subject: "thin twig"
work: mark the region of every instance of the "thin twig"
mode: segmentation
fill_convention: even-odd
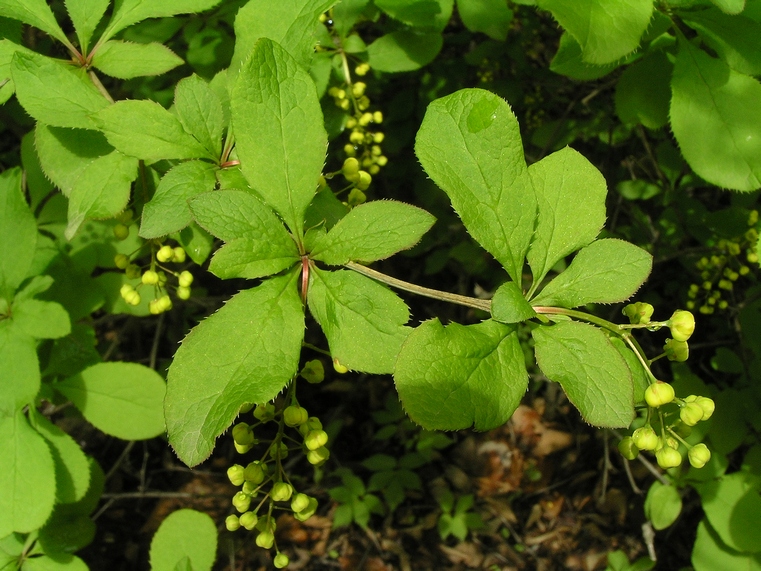
[[[124,459],[135,445],[135,441],[129,441],[125,447],[125,448],[117,459],[114,463],[111,468],[106,474],[104,480],[107,481],[109,480],[120,466]]]

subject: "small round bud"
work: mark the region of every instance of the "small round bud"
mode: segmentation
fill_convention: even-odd
[[[639,453],[639,449],[634,443],[631,437],[624,437],[618,444],[618,448],[623,457],[629,460],[633,460],[637,457]]]
[[[178,278],[178,283],[180,287],[189,287],[193,282],[194,278],[192,274],[188,271],[182,271]]]
[[[659,466],[664,469],[667,469],[679,466],[682,462],[682,458],[679,452],[669,446],[665,446],[656,451],[656,459]]]
[[[352,188],[347,198],[347,202],[349,206],[354,207],[364,203],[366,200],[366,195],[362,191],[355,187],[356,188]]]
[[[116,239],[120,241],[126,240],[129,236],[129,227],[124,224],[116,224],[113,228],[113,234]]]
[[[130,264],[125,270],[125,274],[128,279],[136,279],[141,276],[141,272],[138,266],[134,264]]]
[[[642,302],[635,302],[637,303],[626,305],[621,312],[629,319],[631,324],[646,324],[650,322],[654,309],[651,304]]]
[[[672,339],[667,339],[664,348],[667,357],[670,361],[683,362],[687,360],[689,356],[689,347],[686,341],[679,341]]]
[[[703,412],[702,408],[695,402],[683,404],[680,410],[680,418],[682,422],[688,426],[693,426],[702,420]]]
[[[358,174],[360,178],[356,184],[359,190],[366,190],[370,185],[372,181],[372,176],[367,172],[361,169]]]
[[[378,157],[377,156],[376,163],[378,166],[383,167],[388,163],[388,159],[386,156],[382,155]]]
[[[177,288],[176,293],[177,297],[182,300],[186,300],[190,298],[191,294],[191,289],[188,287],[183,287],[181,286]]]
[[[359,64],[355,69],[355,74],[359,76],[363,76],[367,74],[369,72],[370,68],[369,64],[363,62],[363,63]]]
[[[169,311],[172,307],[172,303],[170,297],[167,295],[165,295],[160,298],[156,300],[160,311],[161,312]]]
[[[154,285],[158,283],[159,279],[158,273],[152,270],[146,270],[142,275],[141,280],[144,285]]]
[[[352,157],[348,157],[344,162],[342,168],[342,173],[345,178],[351,182],[355,182],[355,183],[359,181],[359,163],[357,159]]]
[[[245,480],[244,473],[244,467],[238,464],[234,464],[227,469],[227,475],[230,481],[233,485],[238,486],[242,485]]]
[[[370,124],[373,120],[373,116],[372,113],[366,112],[360,116],[360,117],[358,121],[359,125],[362,126],[366,126]]]
[[[348,372],[348,368],[344,365],[339,362],[338,359],[334,358],[333,361],[333,366],[335,371],[340,374],[344,374]]]
[[[328,441],[328,436],[325,431],[320,429],[312,430],[306,435],[304,440],[305,446],[310,450],[316,450],[326,445]]]
[[[635,430],[632,435],[633,443],[641,450],[646,450],[651,451],[656,449],[658,444],[658,437],[654,430],[649,426],[644,426]]]
[[[232,499],[232,503],[236,510],[241,513],[245,512],[249,509],[251,501],[251,496],[241,491],[235,494]]]
[[[712,415],[715,409],[715,402],[711,399],[707,397],[700,396],[696,398],[695,403],[699,405],[703,411],[703,415],[701,419],[704,421],[709,419]]]
[[[645,400],[650,407],[656,408],[669,403],[673,401],[675,397],[675,393],[673,387],[669,384],[662,381],[655,381],[657,382],[648,386],[645,392]]]
[[[373,114],[373,120],[374,122],[379,124],[383,122],[383,115],[381,111],[375,111]]]
[[[225,520],[225,525],[227,530],[232,532],[238,530],[241,526],[238,516],[231,514]]]
[[[701,468],[711,459],[711,452],[705,444],[699,443],[692,447],[688,452],[688,458],[691,465],[696,468]]]
[[[251,511],[245,511],[239,518],[240,525],[246,529],[250,531],[254,529],[258,522],[258,518],[256,513]]]
[[[117,254],[114,259],[114,263],[117,268],[123,270],[127,268],[129,264],[129,257],[123,254]]]
[[[285,408],[283,415],[284,421],[287,426],[294,427],[305,423],[308,419],[308,413],[306,409],[297,405],[292,405]]]
[[[137,291],[133,290],[124,298],[126,303],[133,306],[138,306],[141,302],[141,296]]]
[[[322,447],[315,450],[309,450],[307,453],[307,461],[314,466],[318,466],[322,464],[329,458],[330,454],[329,449]]]
[[[123,298],[127,298],[126,297],[130,292],[135,291],[133,286],[130,284],[125,283],[121,286],[120,290],[120,294]]]
[[[253,413],[254,417],[262,422],[267,422],[274,419],[275,413],[275,409],[274,404],[270,403],[262,404],[257,406]]]
[[[691,312],[683,310],[677,310],[672,315],[667,324],[671,332],[673,338],[678,341],[687,341],[693,333],[695,328],[695,322],[693,314]]]
[[[306,509],[309,505],[310,497],[302,493],[298,493],[293,496],[291,503],[291,509],[295,512],[300,512]]]
[[[299,511],[294,513],[294,518],[302,522],[306,521],[308,519],[316,512],[318,505],[317,499],[313,497],[309,497],[307,507]]]
[[[362,144],[364,141],[364,135],[361,131],[353,130],[349,137],[350,142],[356,145]]]
[[[174,257],[174,250],[171,246],[167,245],[163,245],[157,252],[156,257],[158,261],[163,263],[171,261]]]
[[[300,375],[311,384],[316,384],[321,383],[324,379],[324,368],[322,362],[316,359],[308,361],[302,369]]]
[[[257,546],[265,549],[269,549],[273,546],[274,542],[274,533],[268,529],[263,531],[258,534],[255,541]]]
[[[274,459],[278,458],[283,459],[287,457],[289,452],[288,447],[283,441],[277,443],[273,442],[269,448],[269,452],[270,456]]]
[[[271,495],[272,500],[277,502],[280,501],[287,501],[290,499],[293,492],[293,487],[289,483],[285,482],[277,482],[272,486]]]
[[[280,569],[284,568],[288,566],[290,562],[289,558],[286,554],[282,553],[278,553],[273,560],[273,564],[275,568]]]
[[[240,445],[249,445],[254,443],[255,439],[253,431],[250,426],[246,423],[238,423],[233,427],[232,431],[232,435],[235,442]]]
[[[363,82],[357,82],[352,85],[352,93],[355,97],[359,97],[363,95],[365,91],[367,85]]]
[[[354,157],[356,155],[356,151],[353,144],[349,143],[347,143],[344,147],[344,151],[346,155],[350,157]]]
[[[244,471],[244,477],[246,481],[257,485],[264,481],[266,474],[265,470],[262,463],[258,461],[248,463]]]
[[[186,258],[186,252],[182,247],[178,246],[173,249],[173,258],[176,263],[181,263],[185,262]]]
[[[240,445],[234,442],[234,446],[238,454],[244,454],[251,450],[253,446],[253,444],[249,445]]]

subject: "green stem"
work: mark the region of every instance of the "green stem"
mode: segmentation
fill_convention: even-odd
[[[398,289],[434,299],[478,309],[487,312],[491,312],[491,301],[451,293],[424,287],[397,279],[377,271],[353,262],[348,262],[346,267],[370,278]]]

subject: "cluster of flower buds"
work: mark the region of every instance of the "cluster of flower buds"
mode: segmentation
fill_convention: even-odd
[[[245,404],[240,407],[240,414],[251,412],[255,420],[252,424],[241,421],[234,425],[231,432],[236,451],[243,455],[259,444],[265,444],[267,448],[262,457],[246,464],[234,464],[228,468],[227,474],[231,484],[242,487],[232,498],[232,504],[237,513],[229,515],[224,522],[228,530],[235,531],[241,528],[257,531],[256,544],[265,549],[276,548],[274,563],[276,568],[286,567],[289,562],[288,556],[277,550],[275,538],[275,522],[272,516],[273,508],[290,510],[296,520],[306,521],[317,511],[318,503],[316,499],[296,490],[283,471],[282,460],[295,450],[301,450],[309,463],[317,467],[325,463],[330,455],[327,448],[328,436],[318,418],[309,416],[308,411],[297,403],[294,398],[291,405],[285,406],[279,403]],[[300,373],[301,377],[312,383],[320,383],[324,378],[324,368],[318,359],[306,363]],[[257,438],[257,434],[266,433],[264,426],[269,423],[278,423],[274,438]],[[288,434],[287,428],[294,429],[292,434]]]
[[[666,327],[670,330],[672,337],[667,339],[664,346],[664,354],[670,361],[685,362],[689,356],[689,347],[687,342],[695,330],[695,320],[693,315],[690,311],[682,310],[675,311],[669,320],[664,322],[655,322],[651,320],[654,309],[651,304],[643,302],[637,302],[623,307],[622,313],[629,319],[632,326],[643,326],[653,330]]]
[[[178,272],[165,268],[160,264],[171,263],[184,263],[186,259],[186,252],[181,246],[174,247],[164,244],[154,251],[149,269],[144,269],[131,261],[129,256],[120,253],[114,257],[114,264],[119,269],[124,270],[127,279],[140,281],[137,285],[126,283],[121,287],[120,294],[126,303],[133,306],[139,305],[142,300],[139,290],[144,287],[153,287],[153,297],[149,303],[149,310],[151,314],[157,315],[172,309],[172,302],[167,290],[168,275],[178,280],[175,292],[178,299],[187,300],[191,294],[191,287],[194,277],[188,270]]]
[[[734,289],[735,283],[743,276],[748,276],[751,272],[751,267],[757,267],[759,260],[756,250],[759,234],[756,228],[759,220],[758,211],[752,210],[749,215],[747,222],[749,228],[741,235],[731,239],[720,239],[716,245],[716,253],[710,256],[705,256],[699,259],[695,264],[696,269],[700,272],[700,283],[691,284],[688,291],[687,309],[697,309],[702,314],[712,314],[717,310],[726,310],[730,304],[726,298]]]

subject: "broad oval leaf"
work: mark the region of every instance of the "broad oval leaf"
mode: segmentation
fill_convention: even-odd
[[[151,438],[164,433],[163,403],[166,387],[164,380],[153,370],[137,363],[115,362],[106,362],[93,365],[75,375],[53,385],[55,389],[72,401],[87,420],[104,433],[127,440],[139,440]]]
[[[525,359],[514,327],[488,320],[478,324],[465,326],[454,323],[444,326],[435,319],[423,323],[411,333],[402,347],[394,372],[395,383],[403,405],[410,418],[430,430],[457,430],[473,427],[477,430],[487,430],[505,423],[517,408],[528,386],[528,376],[525,365]]]
[[[757,571],[761,571],[761,554],[756,553],[740,552],[728,549],[726,545],[721,539],[705,518],[697,526],[697,533],[691,557],[691,563],[696,571],[715,571],[720,569]]]
[[[170,170],[162,177],[151,200],[144,207],[139,234],[144,238],[155,238],[182,230],[192,222],[193,218],[188,202],[192,198],[200,194],[214,190],[216,183],[217,166],[197,159],[181,163]]]
[[[682,18],[685,23],[699,32],[709,46],[733,69],[741,73],[752,75],[761,75],[761,52],[758,48],[758,39],[761,35],[761,22],[757,22],[742,15],[727,15],[716,9],[710,9],[692,12],[686,12]]]
[[[68,335],[71,330],[71,323],[68,314],[61,304],[33,299],[23,299],[13,303],[13,320],[17,328],[30,336],[40,339],[55,339]]]
[[[652,256],[644,250],[627,242],[616,239],[601,239],[580,250],[566,270],[549,282],[539,294],[531,300],[532,306],[547,305],[571,308],[591,303],[614,303],[624,301],[632,296],[646,280],[652,269]]]
[[[314,242],[310,257],[330,265],[343,265],[351,261],[371,262],[387,258],[397,252],[413,247],[435,222],[435,218],[424,210],[404,203],[384,200],[368,202],[354,208],[333,227]]]
[[[0,536],[5,537],[13,532],[26,533],[34,531],[43,525],[53,510],[55,498],[55,474],[53,460],[47,443],[30,425],[20,410],[8,416],[0,416],[0,491]]]
[[[626,68],[622,74],[616,86],[615,97],[615,105],[616,113],[622,122],[632,124],[640,123],[650,129],[657,129],[667,124],[670,100],[670,82],[673,66],[662,50],[648,55]]]
[[[0,295],[9,299],[24,279],[32,263],[37,242],[37,225],[35,219],[26,202],[21,186],[22,176],[21,168],[12,168],[0,174],[0,248],[3,253],[0,257]]]
[[[491,305],[491,312],[493,319],[502,323],[516,323],[530,319],[537,315],[525,298],[523,293],[520,288],[515,282],[510,281],[502,284],[495,293]]]
[[[540,326],[532,332],[535,342],[535,354],[538,365],[547,378],[560,384],[571,402],[579,411],[586,422],[599,427],[628,427],[634,418],[633,385],[630,371],[623,358],[600,329],[588,324],[572,321],[563,321],[550,326]]]
[[[607,186],[601,174],[588,160],[575,150],[566,147],[531,165],[528,170],[538,202],[538,220],[527,257],[534,279],[533,287],[537,287],[550,269],[563,257],[592,242],[603,227],[606,216],[605,200],[607,193]]]
[[[2,319],[0,323],[0,414],[13,414],[24,406],[33,402],[39,390],[41,380],[35,339],[17,328],[11,319]]]
[[[415,151],[424,169],[437,185],[448,194],[453,206],[471,235],[500,262],[514,281],[520,282],[525,255],[534,230],[536,218],[536,199],[526,167],[518,123],[508,104],[496,95],[480,89],[465,89],[430,103],[416,139]]]
[[[186,556],[189,560],[192,571],[210,571],[216,558],[217,540],[217,531],[215,523],[207,514],[191,509],[182,509],[173,512],[161,523],[152,540],[150,550],[151,571],[176,571],[176,565]]]
[[[349,369],[378,374],[391,373],[400,348],[411,329],[405,325],[409,319],[409,309],[397,295],[382,285],[364,276],[348,270],[329,272],[312,267],[308,292],[308,303],[310,311],[322,328],[328,341],[332,357]]]
[[[164,74],[185,62],[171,50],[162,44],[155,42],[143,44],[118,40],[110,40],[100,45],[94,55],[92,61],[92,65],[107,75],[121,79],[129,79],[144,76],[154,76]]]
[[[180,346],[169,369],[165,413],[170,443],[182,461],[192,467],[207,458],[213,449],[215,439],[231,424],[243,402],[264,403],[274,398],[297,372],[304,331],[304,312],[297,288],[298,271],[264,281],[260,286],[241,292],[230,299],[221,309],[191,330]]]
[[[55,467],[56,491],[56,502],[68,504],[81,500],[87,492],[90,482],[90,463],[78,443],[70,436],[34,409],[30,409],[30,418],[35,429],[43,436],[50,446]]]
[[[482,32],[494,40],[505,41],[514,15],[512,10],[502,0],[457,0],[457,8],[464,25],[473,32]]]
[[[550,11],[555,19],[568,31],[581,46],[584,61],[592,64],[601,65],[611,63],[634,51],[639,45],[640,39],[647,28],[653,11],[653,0],[576,0],[572,3],[565,0],[538,0],[537,4],[540,8]]]
[[[656,530],[661,530],[670,526],[676,519],[682,511],[682,500],[678,490],[674,485],[663,484],[656,480],[651,486],[648,491],[644,506],[645,514],[648,519]]]
[[[10,66],[18,100],[31,117],[51,126],[91,129],[96,127],[90,115],[109,106],[109,102],[93,84],[85,71],[38,54],[16,51]]]
[[[757,80],[734,71],[725,62],[711,57],[685,40],[680,40],[672,81],[671,118],[672,129],[685,159],[697,174],[710,183],[739,191],[753,191],[761,186],[761,87]]]
[[[154,162],[161,159],[190,159],[204,157],[216,160],[193,136],[185,131],[179,119],[156,102],[147,100],[123,100],[115,103],[96,113],[92,117],[99,130],[103,132],[111,145],[125,154],[145,161]]]
[[[325,158],[327,135],[323,125],[323,117],[314,82],[309,75],[281,46],[266,38],[261,38],[257,43],[252,54],[243,65],[232,92],[231,101],[231,118],[242,172],[253,188],[284,220],[299,241],[303,235],[304,214],[314,195]]]
[[[440,32],[419,33],[413,30],[400,30],[381,36],[367,47],[368,62],[374,70],[388,72],[397,72],[412,71],[420,68],[433,61],[440,51],[443,45],[443,38]]]

